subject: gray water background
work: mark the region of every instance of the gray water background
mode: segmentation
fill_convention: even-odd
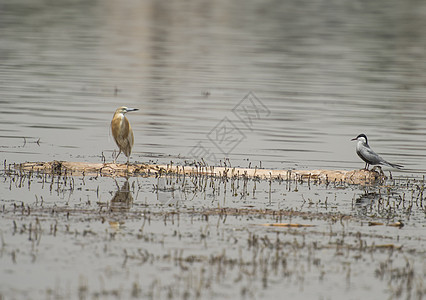
[[[115,109],[122,105],[139,108],[139,112],[127,114],[136,136],[131,160],[135,162],[179,162],[198,159],[191,150],[200,145],[221,160],[225,157],[234,165],[264,167],[282,169],[346,169],[361,168],[365,164],[355,155],[355,143],[349,140],[362,132],[368,135],[372,148],[387,160],[405,165],[408,173],[426,171],[426,117],[426,51],[426,3],[419,1],[213,1],[48,1],[4,0],[0,5],[0,158],[8,163],[29,161],[62,160],[100,162],[103,154],[109,162],[116,147],[109,131],[109,124]],[[251,131],[231,111],[249,92],[254,93],[271,114],[255,121]],[[223,153],[207,136],[226,116],[245,136],[229,153]]]

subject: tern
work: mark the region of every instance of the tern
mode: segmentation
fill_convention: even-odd
[[[135,108],[130,108],[123,106],[117,109],[114,114],[113,118],[111,122],[111,128],[112,134],[116,143],[120,150],[118,154],[114,159],[114,164],[122,151],[126,155],[127,159],[127,164],[129,164],[129,160],[132,148],[134,144],[134,137],[132,129],[130,124],[128,120],[124,115],[128,112],[139,110]]]
[[[404,167],[401,165],[390,163],[386,161],[376,153],[372,150],[368,144],[367,136],[364,134],[359,134],[356,138],[351,139],[353,140],[357,140],[356,151],[357,155],[366,163],[364,169],[368,170],[368,166],[371,165],[385,165],[390,167],[400,169]]]

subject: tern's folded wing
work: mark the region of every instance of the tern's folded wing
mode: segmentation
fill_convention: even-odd
[[[381,163],[383,160],[378,154],[374,152],[371,148],[367,147],[362,147],[359,151],[359,155],[366,161],[367,161],[372,165]]]

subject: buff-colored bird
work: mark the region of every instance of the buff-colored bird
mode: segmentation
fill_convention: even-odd
[[[128,120],[125,116],[125,113],[132,111],[137,111],[138,109],[122,106],[115,111],[113,118],[111,122],[111,129],[114,139],[120,150],[118,154],[114,160],[114,164],[122,151],[126,155],[127,159],[127,164],[129,163],[129,159],[134,142],[134,137],[132,129]]]

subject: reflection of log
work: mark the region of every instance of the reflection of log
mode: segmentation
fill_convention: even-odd
[[[186,166],[164,165],[132,164],[128,166],[126,164],[100,163],[70,162],[60,161],[54,161],[50,162],[31,162],[15,165],[16,169],[29,172],[53,173],[57,174],[74,176],[89,175],[112,176],[159,176],[167,174],[209,176],[224,178],[241,177],[260,179],[303,180],[306,181],[318,181],[322,183],[330,183],[337,182],[356,184],[371,183],[386,178],[376,171],[358,170],[347,171],[339,170],[283,170],[261,169],[218,167],[206,166],[208,167]]]

